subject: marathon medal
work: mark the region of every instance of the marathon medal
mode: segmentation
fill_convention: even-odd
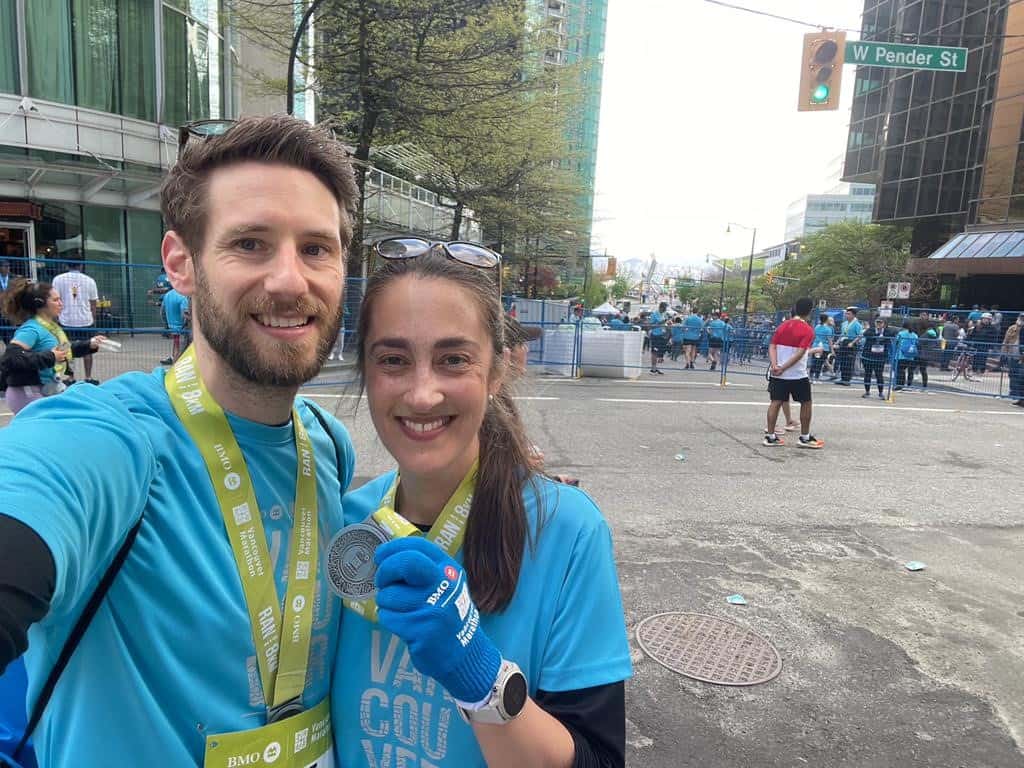
[[[332,589],[344,599],[359,602],[372,598],[375,594],[374,580],[376,569],[374,554],[376,548],[390,539],[383,529],[370,518],[365,521],[347,526],[335,535],[329,544],[327,556],[327,576]]]

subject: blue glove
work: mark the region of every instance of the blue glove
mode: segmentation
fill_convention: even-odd
[[[394,633],[406,642],[414,665],[419,672],[436,680],[458,701],[467,704],[475,704],[487,698],[497,678],[502,660],[501,655],[480,625],[479,611],[470,597],[465,571],[437,545],[420,536],[412,536],[386,542],[375,551],[378,619],[382,627]]]

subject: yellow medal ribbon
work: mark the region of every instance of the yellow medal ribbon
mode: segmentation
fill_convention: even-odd
[[[63,328],[58,324],[44,317],[40,314],[35,314],[35,320],[56,338],[58,343],[57,347],[65,349],[67,353],[65,361],[59,361],[54,364],[54,371],[57,376],[61,376],[67,371],[67,364],[73,359],[70,342]]]
[[[462,546],[476,482],[479,461],[474,461],[472,466],[448,501],[437,519],[426,534],[426,538],[441,547],[449,556],[454,557]],[[400,515],[395,509],[395,500],[401,476],[397,475],[381,501],[381,505],[366,521],[374,524],[393,539],[416,535],[423,535],[419,528]],[[371,597],[361,601],[343,599],[344,605],[370,621],[377,622],[377,608],[375,599]]]
[[[242,453],[224,413],[204,385],[198,369],[194,348],[188,347],[165,377],[165,388],[175,410],[203,458],[221,510],[245,596],[266,704],[270,711],[302,695],[307,674],[318,563],[318,511],[315,458],[309,437],[296,410],[292,414],[297,456],[295,508],[288,562],[288,578],[283,620],[268,547],[254,488]]]

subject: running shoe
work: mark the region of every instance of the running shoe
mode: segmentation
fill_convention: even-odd
[[[804,448],[817,449],[823,448],[825,444],[824,441],[819,440],[812,435],[809,435],[806,439],[801,436],[798,441],[798,447]]]
[[[664,375],[664,373],[662,370],[658,369],[657,369],[653,372],[659,375]]]
[[[784,426],[784,430],[788,432],[793,432],[799,429],[799,422],[789,422]]]
[[[763,437],[763,445],[773,447],[781,446],[785,444],[783,440],[775,434],[771,434],[766,432]]]
[[[866,392],[862,395],[862,398],[870,398],[871,396],[870,391]]]
[[[174,360],[170,357],[169,357],[159,361],[161,365],[165,366],[169,366],[173,364]]]
[[[878,398],[884,400],[885,400],[885,396],[882,392],[878,393]]]

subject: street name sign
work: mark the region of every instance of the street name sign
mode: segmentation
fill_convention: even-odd
[[[847,41],[845,47],[845,62],[861,65],[894,68],[902,68],[956,72],[966,72],[968,49],[963,47],[953,47],[903,44],[868,41]]]

